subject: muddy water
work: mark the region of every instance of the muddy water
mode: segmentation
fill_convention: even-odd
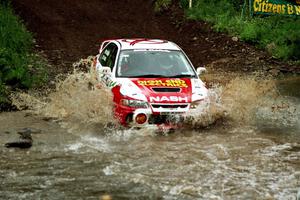
[[[115,128],[102,127],[108,123],[114,123],[110,113],[104,109],[110,108],[109,96],[99,95],[98,100],[102,102],[97,108],[90,100],[87,108],[85,102],[90,99],[88,93],[75,82],[66,81],[59,84],[63,88],[71,86],[75,89],[62,92],[60,88],[43,102],[30,99],[33,112],[0,113],[0,120],[0,157],[0,199],[101,199],[102,195],[107,194],[113,199],[296,199],[296,194],[300,187],[300,96],[299,92],[300,78],[296,77],[266,84],[252,79],[237,79],[227,85],[210,89],[210,98],[214,103],[198,109],[206,114],[193,113],[187,122],[185,128],[169,134],[157,134],[152,129],[134,130],[123,130]],[[34,143],[32,148],[28,150],[8,149],[3,147],[4,143],[17,137],[15,131],[25,127],[32,127]],[[268,93],[274,87],[278,88],[275,93]],[[73,104],[68,98],[76,99],[77,104]],[[84,108],[78,108],[78,104]]]

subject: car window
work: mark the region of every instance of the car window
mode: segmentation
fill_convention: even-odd
[[[188,61],[185,56],[181,51],[159,50],[124,50],[120,52],[120,54],[117,69],[117,77],[132,77],[155,76],[160,76],[171,77],[175,76],[192,77],[196,77],[195,71]]]
[[[116,44],[112,43],[110,44],[108,44],[102,52],[99,58],[99,62],[100,62],[102,66],[106,66],[111,68],[112,69],[115,63],[116,57],[118,50],[118,48]]]

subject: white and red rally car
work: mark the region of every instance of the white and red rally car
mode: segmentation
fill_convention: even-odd
[[[172,42],[164,40],[152,39],[115,39],[104,41],[101,46],[99,52],[94,61],[93,66],[96,71],[98,80],[111,89],[113,94],[114,108],[114,114],[121,124],[125,126],[130,126],[139,127],[148,125],[167,126],[173,125],[178,123],[178,119],[181,119],[190,109],[194,109],[198,105],[207,97],[207,90],[204,83],[197,77],[205,68],[198,68],[196,72],[192,64],[182,49]]]

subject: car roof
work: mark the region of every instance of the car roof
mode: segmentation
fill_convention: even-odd
[[[121,48],[121,50],[138,50],[147,49],[166,50],[180,50],[180,48],[174,43],[166,40],[156,39],[136,38],[132,39],[119,39],[107,40],[103,42],[110,42],[114,41],[119,43]]]

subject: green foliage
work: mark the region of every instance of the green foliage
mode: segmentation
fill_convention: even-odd
[[[13,51],[17,53],[23,53],[27,52],[31,49],[33,40],[32,35],[28,32],[24,26],[17,17],[13,14],[12,9],[8,6],[10,5],[0,5],[0,25],[1,23],[0,32],[0,47],[3,48],[11,49]]]
[[[253,18],[241,16],[243,4],[244,1],[222,0],[219,1],[215,0],[197,0],[192,9],[186,11],[189,18],[202,20],[210,22],[217,31],[226,31],[230,34],[239,36],[241,40],[249,42],[267,50],[275,57],[287,60],[287,59],[300,60],[300,44],[299,40],[300,30],[300,18],[284,17],[280,16],[256,17]]]
[[[179,3],[180,7],[185,9],[188,8],[189,2],[189,0],[179,0]]]
[[[15,16],[11,8],[8,0],[4,1],[4,0],[0,2],[0,73],[0,104],[8,102],[7,97],[11,89],[27,89],[33,87],[38,86],[47,79],[45,68],[46,61],[40,57],[31,53],[33,44],[33,38],[30,32],[27,31],[25,27],[22,23],[17,16]]]
[[[5,85],[1,82],[1,79],[0,82],[0,111],[2,107],[2,105],[9,103],[9,101],[7,97],[8,95],[8,90]]]
[[[157,12],[159,12],[167,8],[169,8],[167,7],[171,4],[172,0],[157,0],[155,1],[154,10]]]

